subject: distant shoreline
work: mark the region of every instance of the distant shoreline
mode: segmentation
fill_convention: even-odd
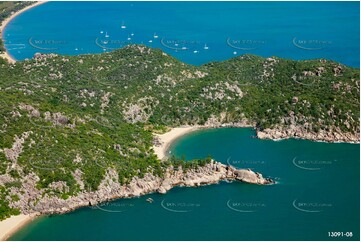
[[[1,23],[0,30],[1,34],[0,38],[4,40],[3,36],[4,32],[5,29],[9,22],[19,15],[28,10],[35,7],[45,3],[48,1],[38,1],[33,4],[22,9],[16,12],[10,16]],[[16,61],[10,54],[5,47],[5,52],[1,54],[0,53],[0,57],[1,57],[7,60],[11,63],[15,63]]]

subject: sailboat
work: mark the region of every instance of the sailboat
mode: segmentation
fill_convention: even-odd
[[[209,48],[206,43],[204,46],[205,51],[206,50],[210,49]]]
[[[126,26],[123,21],[121,27],[122,29],[126,29]]]
[[[107,32],[106,31],[105,37],[108,38],[109,36]]]
[[[159,37],[155,32],[153,37],[156,39]]]

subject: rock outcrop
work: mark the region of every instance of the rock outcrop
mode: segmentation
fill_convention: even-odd
[[[23,179],[21,188],[12,187],[11,194],[18,194],[20,200],[12,202],[11,206],[20,208],[22,213],[27,214],[36,212],[43,214],[64,213],[80,207],[92,205],[93,206],[99,203],[118,198],[127,198],[139,196],[150,193],[157,192],[163,194],[169,190],[176,186],[181,186],[192,187],[218,183],[223,180],[234,181],[234,180],[253,184],[267,185],[265,184],[274,184],[273,179],[265,178],[260,174],[249,170],[242,169],[238,170],[234,167],[225,165],[214,161],[212,161],[204,166],[191,169],[183,170],[182,167],[175,168],[169,167],[162,178],[148,173],[142,178],[134,177],[127,185],[120,185],[116,171],[109,168],[104,179],[100,185],[97,191],[83,191],[75,196],[64,199],[46,194],[42,197],[42,190],[36,189],[36,183],[39,178],[34,174],[30,174]]]
[[[271,129],[268,128],[263,130],[257,130],[257,137],[261,139],[269,139],[276,140],[292,138],[296,138],[317,141],[334,142],[360,143],[360,138],[359,134],[354,134],[350,132],[342,132],[341,130],[337,129],[328,132],[321,130],[318,132],[314,132],[307,130],[302,127],[296,126],[291,127],[283,127]]]

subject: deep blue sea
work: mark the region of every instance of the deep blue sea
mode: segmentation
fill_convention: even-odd
[[[250,53],[266,57],[273,56],[296,59],[328,58],[355,67],[359,67],[360,44],[359,2],[347,2],[338,2],[50,2],[32,9],[16,17],[6,28],[3,35],[6,47],[12,56],[19,60],[32,57],[36,52],[47,53],[51,52],[74,55],[88,53],[99,53],[116,49],[131,43],[143,44],[161,49],[185,62],[198,65],[211,61],[224,60],[241,54]]]

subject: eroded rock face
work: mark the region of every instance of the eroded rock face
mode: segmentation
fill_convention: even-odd
[[[273,129],[268,128],[263,130],[257,130],[257,137],[261,139],[269,139],[276,140],[292,138],[297,138],[310,140],[330,142],[340,142],[359,143],[360,139],[359,133],[354,134],[350,132],[346,133],[336,128],[336,129],[328,132],[321,130],[318,132],[313,132],[308,130],[300,126],[294,125],[289,127],[277,127]]]
[[[90,192],[84,190],[76,196],[69,198],[65,200],[58,197],[49,195],[41,196],[42,192],[36,188],[36,182],[40,179],[34,174],[29,174],[23,179],[21,188],[12,188],[11,194],[19,194],[19,201],[14,202],[10,205],[21,209],[22,213],[27,214],[37,212],[42,214],[63,213],[70,211],[83,206],[95,205],[102,202],[118,198],[126,198],[133,197],[155,192],[164,193],[176,186],[181,186],[192,187],[218,183],[223,180],[235,180],[255,184],[274,184],[273,180],[265,178],[260,174],[249,170],[238,170],[233,167],[225,165],[214,161],[210,163],[202,167],[199,167],[185,171],[180,167],[176,168],[170,167],[166,170],[163,178],[148,173],[142,178],[135,177],[126,185],[120,185],[117,172],[113,169],[109,168],[107,171],[104,179],[99,186],[98,190]],[[64,189],[64,184],[53,184],[54,188],[60,189]]]

